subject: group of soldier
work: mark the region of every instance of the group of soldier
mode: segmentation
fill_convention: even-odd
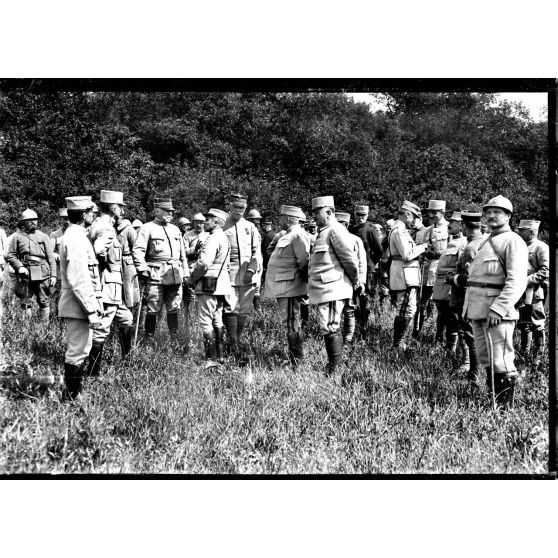
[[[386,231],[370,221],[368,205],[354,205],[354,224],[350,213],[336,212],[333,196],[313,197],[309,220],[301,207],[282,205],[278,212],[278,232],[254,208],[246,215],[247,197],[232,193],[226,210],[213,208],[172,225],[175,210],[170,199],[155,198],[152,222],[125,220],[123,193],[101,189],[98,205],[88,196],[69,196],[60,212],[64,225],[49,236],[37,230],[37,214],[29,208],[21,214],[20,229],[8,239],[0,228],[1,268],[9,266],[15,278],[14,289],[27,316],[32,315],[32,298],[36,298],[42,320],[49,320],[49,292],[57,292],[57,317],[65,320],[67,344],[65,356],[65,398],[74,399],[81,393],[84,378],[100,376],[103,348],[114,322],[117,326],[123,359],[132,351],[140,322],[143,327],[142,343],[153,344],[158,318],[164,304],[171,343],[178,347],[179,315],[182,302],[186,335],[184,352],[188,352],[192,313],[196,316],[204,340],[206,369],[219,370],[227,355],[243,364],[249,351],[242,337],[251,314],[260,309],[261,288],[268,297],[276,298],[287,343],[290,366],[296,368],[304,358],[304,331],[313,305],[328,358],[325,374],[337,378],[345,374],[343,351],[359,333],[366,340],[372,301],[376,294],[382,308],[389,299],[394,310],[393,349],[405,350],[407,333],[418,342],[427,342],[421,330],[435,303],[437,311],[435,341],[443,343],[451,355],[461,350],[462,363],[472,386],[478,386],[481,369],[485,369],[488,392],[494,405],[512,405],[517,375],[513,337],[516,322],[521,332],[521,353],[526,359],[534,340],[533,366],[539,361],[544,346],[545,304],[549,278],[549,248],[538,237],[539,221],[521,219],[514,233],[511,228],[512,203],[500,195],[489,200],[480,212],[454,211],[447,222],[445,200],[431,200],[424,214],[416,204],[404,200],[395,219],[388,219]]]

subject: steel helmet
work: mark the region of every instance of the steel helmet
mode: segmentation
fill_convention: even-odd
[[[255,209],[251,209],[248,213],[247,217],[248,219],[253,218],[261,219],[261,214]]]
[[[198,213],[194,215],[193,220],[194,221],[198,221],[205,222],[206,220],[205,216],[203,214],[199,213]]]
[[[180,219],[179,217],[178,223],[177,223],[179,227],[185,225],[190,224],[190,220],[185,217],[181,217]]]
[[[132,223],[132,227],[137,228],[142,226],[143,224],[140,219],[135,219]]]
[[[32,210],[28,209],[26,209],[21,213],[20,220],[29,220],[38,219],[38,216],[36,212]]]
[[[498,195],[488,201],[486,205],[483,207],[483,211],[489,208],[494,207],[503,209],[513,213],[513,207],[511,201],[502,195]]]

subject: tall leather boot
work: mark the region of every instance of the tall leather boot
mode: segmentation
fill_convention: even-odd
[[[295,368],[299,366],[303,359],[304,355],[303,345],[304,341],[304,336],[301,330],[298,332],[292,333],[287,335],[289,351],[289,358],[291,365]]]
[[[149,340],[153,339],[155,334],[157,322],[157,317],[158,317],[156,313],[146,313],[144,329],[145,329],[145,338]]]
[[[325,334],[324,338],[328,359],[328,366],[326,370],[326,376],[333,376],[338,373],[342,365],[342,355],[343,339],[341,331]]]
[[[304,334],[302,330],[297,331],[296,353],[296,357],[298,360],[300,365],[304,358]]]
[[[445,322],[444,317],[441,313],[439,308],[438,310],[438,314],[436,320],[436,327],[435,342],[439,343],[443,343],[444,339],[444,329],[446,325]]]
[[[248,316],[239,314],[237,318],[237,332],[239,343],[241,342],[242,334],[244,330],[246,323],[248,319]]]
[[[64,368],[65,388],[62,395],[64,401],[70,401],[75,400],[82,390],[82,382],[85,368],[88,366],[88,361],[86,360],[76,366],[68,363],[64,363]]]
[[[423,303],[419,302],[414,318],[414,323],[412,335],[413,338],[418,338],[422,329],[424,322],[425,308]]]
[[[393,348],[405,348],[405,344],[403,342],[405,335],[406,330],[411,320],[410,318],[404,318],[397,316],[394,319],[394,324],[393,329],[394,333],[393,340]]]
[[[186,346],[188,346],[188,344],[190,337],[190,301],[188,300],[184,297],[183,299],[184,307],[183,311],[184,315],[184,325],[186,341]]]
[[[174,312],[167,313],[167,323],[170,337],[172,341],[176,341],[178,338],[178,332],[179,322],[178,311]]]
[[[309,305],[305,304],[301,304],[300,309],[300,313],[301,327],[305,329],[307,329],[308,322],[309,316]]]
[[[521,329],[520,332],[521,344],[520,349],[522,357],[526,359],[531,348],[532,335],[531,331],[525,329]]]
[[[204,331],[203,335],[205,348],[205,354],[206,360],[205,369],[218,367],[219,363],[217,361],[215,332],[213,331],[208,333]]]
[[[224,360],[223,349],[223,337],[224,327],[214,327],[215,338],[216,356],[218,362],[222,364]]]
[[[130,327],[120,328],[119,331],[119,338],[121,349],[121,358],[124,359],[131,352],[133,343],[134,329],[131,325]]]
[[[496,402],[499,407],[513,407],[515,387],[515,376],[510,376],[506,373],[495,374],[494,386],[495,390],[495,396]]]
[[[223,320],[224,326],[226,330],[229,344],[234,347],[238,344],[238,314],[234,313],[223,313]]]
[[[474,339],[466,337],[465,340],[466,346],[465,353],[469,360],[469,369],[467,375],[467,379],[475,386],[479,385],[478,379],[479,367],[478,359],[474,343]]]
[[[348,345],[352,343],[353,341],[356,328],[356,320],[354,311],[350,310],[351,311],[344,311],[343,315],[344,323],[343,331],[344,343]]]
[[[255,310],[257,311],[261,311],[261,296],[259,295],[255,295],[253,299],[253,305]]]
[[[87,371],[87,375],[91,377],[100,377],[101,367],[102,354],[104,346],[104,341],[102,342],[93,341],[92,347],[89,356],[89,365]]]
[[[470,364],[470,358],[469,349],[467,345],[463,334],[459,331],[457,341],[457,346],[461,354],[461,358],[462,362],[461,367],[468,368]]]

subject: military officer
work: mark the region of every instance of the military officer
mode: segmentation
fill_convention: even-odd
[[[199,323],[204,339],[206,359],[205,369],[219,367],[223,359],[222,345],[223,337],[223,308],[225,304],[225,297],[229,295],[232,289],[230,281],[229,269],[230,263],[230,246],[227,238],[222,229],[228,217],[227,213],[218,209],[210,209],[204,220],[204,230],[207,234],[207,238],[201,248],[188,280],[188,285],[192,288],[195,284],[195,292],[198,299],[198,309]]]
[[[58,316],[66,320],[67,347],[64,360],[65,390],[64,395],[65,399],[75,399],[82,389],[82,380],[88,367],[88,358],[92,345],[93,331],[100,327],[103,314],[101,287],[97,259],[92,245],[87,236],[86,228],[90,227],[95,217],[94,206],[90,196],[75,196],[66,198],[69,224],[62,237],[59,248],[59,256],[61,275],[61,293],[58,305]]]
[[[167,312],[167,323],[171,339],[176,340],[178,336],[178,313],[182,296],[182,282],[187,280],[189,272],[183,239],[179,229],[171,223],[175,211],[170,198],[155,198],[154,205],[154,220],[143,225],[139,230],[133,250],[133,260],[140,279],[146,284],[147,294],[147,310],[144,329],[146,338],[151,341],[154,337],[157,323],[157,316],[164,302]]]
[[[253,301],[253,305],[255,310],[261,310],[261,291],[262,287],[263,265],[263,252],[262,255],[262,269],[257,273],[256,280],[256,286]],[[263,238],[263,232],[260,225],[261,221],[261,215],[258,210],[252,209],[248,212],[247,219],[248,221],[252,222],[258,231],[261,239]]]
[[[56,264],[51,241],[47,235],[37,230],[38,216],[33,210],[26,209],[21,215],[22,230],[15,233],[9,245],[7,261],[14,270],[17,278],[16,293],[27,317],[32,317],[32,298],[36,297],[40,310],[40,318],[44,321],[48,321],[50,314],[49,300],[50,290],[56,287]]]
[[[345,227],[339,223],[335,217],[334,196],[320,196],[312,199],[312,214],[319,228],[318,234],[311,257],[309,272],[308,291],[310,304],[318,304],[318,319],[321,332],[324,338],[328,361],[326,375],[335,375],[342,365],[343,336],[340,327],[341,318],[344,306],[355,293],[358,297],[364,291],[359,281],[359,269],[358,258],[354,248],[354,242]]]
[[[143,224],[141,220],[137,219],[134,219],[132,222],[132,226],[134,229],[136,233],[136,235]]]
[[[414,204],[408,201],[404,201],[398,213],[398,219],[394,224],[389,235],[389,249],[391,257],[390,278],[390,290],[395,292],[396,304],[396,315],[394,322],[393,347],[405,347],[403,341],[407,329],[415,314],[417,307],[417,293],[420,283],[420,272],[419,257],[426,251],[427,243],[417,244],[412,240],[409,230],[413,228],[415,220],[420,214],[420,209]]]
[[[122,248],[122,276],[123,284],[122,293],[124,304],[131,310],[139,303],[140,297],[139,282],[133,260],[132,253],[137,234],[131,223],[128,219],[123,218],[123,212],[115,217],[115,226],[118,240]]]
[[[365,336],[370,312],[370,304],[375,292],[373,280],[375,267],[382,257],[382,247],[381,238],[375,225],[368,221],[369,211],[369,206],[365,205],[355,205],[354,210],[356,224],[349,227],[349,232],[359,237],[363,242],[367,258],[367,274],[364,292],[359,297],[359,309],[358,318],[362,335]]]
[[[192,229],[191,222],[189,219],[183,216],[178,219],[177,224],[178,227],[183,236],[184,236]],[[203,221],[202,223],[202,231],[203,229]]]
[[[226,297],[227,302],[224,309],[223,319],[231,347],[235,351],[242,347],[241,339],[246,322],[252,312],[258,274],[262,265],[261,242],[260,236],[254,224],[243,218],[247,205],[247,198],[240,194],[232,194],[229,203],[229,216],[223,228],[231,246],[230,259],[230,280],[233,288],[231,294]]]
[[[446,202],[443,200],[430,200],[427,211],[431,224],[425,233],[425,242],[429,243],[428,251],[427,249],[420,261],[421,273],[421,285],[417,311],[415,317],[413,335],[415,338],[419,336],[423,326],[425,313],[427,307],[430,303],[436,276],[436,271],[439,259],[443,250],[447,248],[449,238],[448,227],[448,221],[444,218],[444,213],[446,209]],[[443,322],[438,322],[437,326],[436,339],[441,341],[443,338],[443,330],[439,329]],[[423,239],[421,235],[419,242]]]
[[[353,342],[356,327],[355,312],[356,297],[354,296],[346,303],[343,311],[344,319],[343,336],[344,334],[344,342],[347,346]],[[360,237],[349,233],[354,243],[354,249],[358,259],[359,271],[359,283],[364,291],[367,279],[367,256],[363,242]],[[340,223],[348,229],[350,225],[350,213],[336,212],[335,216],[339,223]]]
[[[545,336],[545,314],[544,303],[549,285],[549,246],[538,238],[540,221],[525,219],[520,221],[518,228],[519,234],[527,244],[529,263],[527,285],[524,297],[524,304],[519,308],[520,316],[518,327],[521,333],[521,353],[526,356],[529,352],[532,338],[534,336],[534,365],[537,366],[540,362],[540,357],[544,348]]]
[[[59,248],[62,237],[69,224],[67,211],[67,207],[59,208],[59,216],[62,220],[61,227],[49,234],[53,244],[53,250],[57,268],[57,280],[55,288],[55,309],[57,306],[60,294],[61,284],[61,280],[59,258]]]
[[[278,241],[269,260],[265,287],[267,295],[277,299],[281,316],[282,324],[286,330],[289,350],[289,358],[293,367],[297,367],[304,355],[304,336],[301,330],[300,313],[302,298],[307,295],[308,287],[308,270],[310,242],[306,233],[299,224],[300,216],[300,210],[297,206],[282,205],[280,210],[279,221],[281,228],[285,233]]]
[[[457,329],[463,337],[467,350],[464,354],[463,366],[468,367],[468,379],[473,385],[478,386],[478,361],[475,348],[474,337],[471,323],[462,316],[469,268],[476,255],[483,238],[481,231],[481,213],[469,212],[461,212],[462,222],[462,231],[467,243],[458,258],[455,273],[448,275],[445,280],[451,286],[450,309],[457,318]]]
[[[515,306],[520,299],[527,286],[528,252],[526,244],[520,236],[511,231],[509,222],[514,210],[511,201],[499,194],[488,202],[482,209],[491,232],[488,238],[480,244],[477,254],[470,267],[464,304],[463,316],[471,321],[479,363],[486,369],[489,392],[494,396],[494,402],[503,405],[512,403],[517,373],[514,362],[513,333],[519,313]]]

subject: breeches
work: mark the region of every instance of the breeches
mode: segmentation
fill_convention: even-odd
[[[499,325],[490,328],[486,328],[486,320],[472,320],[471,322],[475,343],[476,350],[479,362],[485,368],[490,367],[492,357],[494,369],[494,373],[506,373],[512,375],[517,374],[514,363],[513,332],[514,334],[515,321],[511,320],[502,320]]]
[[[299,297],[282,297],[277,299],[281,316],[281,323],[287,330],[287,334],[295,333],[300,330],[300,320],[302,297],[298,296]]]
[[[537,300],[530,304],[526,304],[519,309],[520,315],[520,319],[518,323],[518,329],[529,331],[544,331],[544,328],[546,316],[542,300]]]
[[[197,295],[198,305],[198,317],[200,327],[203,333],[212,333],[214,329],[223,327],[223,321],[222,317],[223,313],[223,308],[225,304],[225,297],[220,295],[216,296],[212,295],[200,294]]]
[[[93,331],[89,328],[89,324],[88,320],[70,318],[66,318],[66,326],[65,330],[67,341],[67,348],[65,354],[65,363],[73,365],[80,365],[88,356],[92,346]]]
[[[318,304],[318,320],[321,334],[324,335],[337,332],[340,328],[341,318],[345,304],[348,302],[348,298],[343,300],[337,300]]]
[[[42,281],[18,281],[15,292],[20,301],[22,307],[28,307],[32,305],[33,297],[36,297],[39,308],[46,308],[49,304],[49,280],[47,279]]]
[[[183,284],[183,301],[185,305],[196,299],[195,291],[195,287],[192,285]]]
[[[394,291],[397,297],[396,306],[396,313],[401,318],[413,318],[417,309],[417,293],[418,287],[407,287],[407,289]]]
[[[235,313],[241,315],[248,316],[252,313],[253,307],[253,300],[255,293],[256,284],[249,284],[251,285],[233,286],[230,294],[225,296],[226,303],[224,309],[224,313]]]
[[[173,313],[179,311],[182,294],[182,284],[172,285],[148,284],[147,305],[147,312],[150,313],[158,314],[162,307],[163,303],[165,304],[167,313]]]
[[[111,325],[115,319],[119,329],[133,326],[133,316],[130,310],[123,303],[119,305],[110,305],[104,304],[104,311],[105,315],[101,318],[101,326],[99,329],[93,330],[93,341],[98,342],[104,342],[110,333]]]

